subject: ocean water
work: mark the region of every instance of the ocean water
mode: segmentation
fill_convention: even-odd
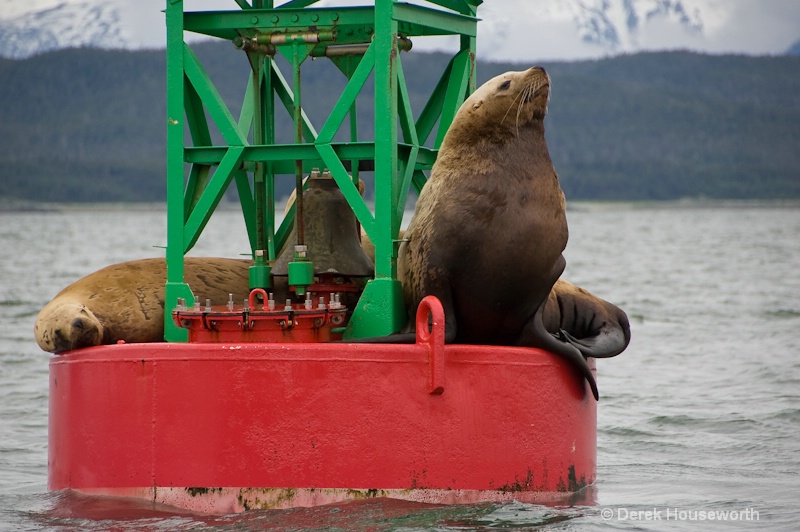
[[[594,486],[596,506],[552,507],[516,503],[434,506],[380,499],[306,509],[256,511],[234,516],[199,516],[142,503],[47,492],[48,354],[38,349],[31,330],[37,313],[60,289],[79,277],[113,262],[162,255],[166,231],[165,209],[159,205],[107,205],[28,212],[0,212],[0,530],[178,530],[223,528],[241,530],[433,530],[535,529],[540,530],[677,530],[742,529],[796,530],[800,519],[800,230],[800,203],[631,204],[570,204],[566,278],[627,310],[632,326],[632,343],[620,357],[597,361],[601,399],[598,409],[598,479]],[[249,252],[239,211],[218,211],[192,254],[230,256]]]

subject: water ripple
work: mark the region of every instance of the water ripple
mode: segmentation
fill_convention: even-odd
[[[797,494],[800,490],[800,336],[798,332],[800,281],[799,210],[764,207],[730,208],[603,207],[569,212],[570,233],[565,278],[624,308],[631,319],[633,338],[625,354],[597,362],[601,400],[598,406],[598,506],[557,508],[520,504],[431,507],[381,500],[358,504],[214,517],[190,515],[158,508],[81,499],[65,493],[46,494],[48,389],[48,355],[39,350],[32,337],[33,320],[39,309],[68,283],[109,263],[163,254],[166,218],[164,210],[126,207],[0,216],[0,389],[0,529],[27,530],[170,530],[255,529],[464,530],[524,529],[567,530],[698,530],[697,523],[673,522],[666,525],[600,518],[601,508],[637,510],[666,506],[693,509],[758,509],[762,527],[786,530],[797,528]],[[250,248],[239,212],[216,212],[193,253],[199,255],[236,256]],[[57,264],[42,264],[42,250],[59,259]],[[91,509],[91,519],[76,514]]]

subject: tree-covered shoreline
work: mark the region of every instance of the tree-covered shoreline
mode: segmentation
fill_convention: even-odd
[[[674,200],[682,198],[737,199],[800,198],[800,57],[713,56],[687,52],[641,53],[594,61],[542,63],[552,78],[552,94],[546,126],[549,149],[568,200]],[[165,195],[166,84],[164,50],[139,51],[67,49],[22,60],[0,59],[0,199],[44,202],[164,201]],[[194,48],[236,117],[249,73],[246,59],[227,43],[203,43]],[[346,80],[329,62],[317,60],[303,66],[303,103],[316,126],[322,123]],[[419,112],[447,58],[444,54],[413,52],[401,56],[413,107]],[[532,65],[478,62],[478,83],[507,70],[518,70]],[[364,96],[359,102],[359,125],[367,138],[372,138],[371,100]],[[277,135],[290,141],[291,127],[287,114]],[[287,194],[294,180],[278,179],[277,196]]]

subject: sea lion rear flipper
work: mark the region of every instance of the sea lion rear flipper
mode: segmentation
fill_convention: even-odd
[[[594,335],[578,339],[562,328],[554,336],[563,342],[567,342],[572,345],[580,351],[584,357],[605,358],[613,357],[621,353],[628,345],[630,338],[629,328],[619,324],[615,324],[605,323],[601,329]]]
[[[571,344],[586,357],[605,358],[616,356],[626,348],[630,340],[630,325],[626,314],[618,307],[563,279],[559,279],[551,292],[546,304],[545,315],[548,329],[558,340]]]
[[[536,347],[549,351],[565,359],[578,369],[589,384],[595,400],[599,400],[599,391],[593,374],[580,350],[570,342],[557,339],[554,335],[547,331],[543,322],[544,302],[528,323],[521,339],[521,345]]]

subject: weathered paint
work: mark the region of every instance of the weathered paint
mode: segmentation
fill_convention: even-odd
[[[319,488],[211,488],[199,494],[195,488],[116,488],[75,490],[86,494],[141,499],[160,505],[165,505],[202,513],[222,515],[254,510],[266,510],[308,507],[358,500],[378,498],[389,498],[431,504],[461,504],[514,501],[536,504],[558,505],[569,504],[592,505],[596,503],[596,494],[593,486],[589,486],[576,493],[533,491],[473,490],[431,489],[385,489]]]
[[[565,496],[595,481],[596,404],[570,367],[553,355],[533,349],[446,345],[443,352],[445,377],[442,393],[431,393],[431,358],[425,344],[405,346],[379,346],[371,344],[165,344],[98,345],[51,359],[49,481],[51,490],[69,488],[92,493],[111,493],[116,489],[153,489],[160,495],[142,494],[150,500],[188,507],[173,491],[182,491],[185,500],[214,498],[234,488],[270,489],[271,497],[255,490],[234,506],[238,509],[340,501],[342,492],[353,495],[374,489],[387,496],[429,500],[548,498],[559,493]]]
[[[433,316],[431,332],[421,327],[415,345],[323,343],[275,343],[121,344],[77,350],[51,359],[49,462],[49,486],[51,490],[72,489],[86,493],[133,496],[200,511],[221,512],[322,504],[360,497],[382,496],[427,502],[473,502],[477,500],[565,501],[594,481],[596,468],[596,405],[584,380],[563,360],[540,349],[444,344],[439,301],[426,301],[419,314]]]

